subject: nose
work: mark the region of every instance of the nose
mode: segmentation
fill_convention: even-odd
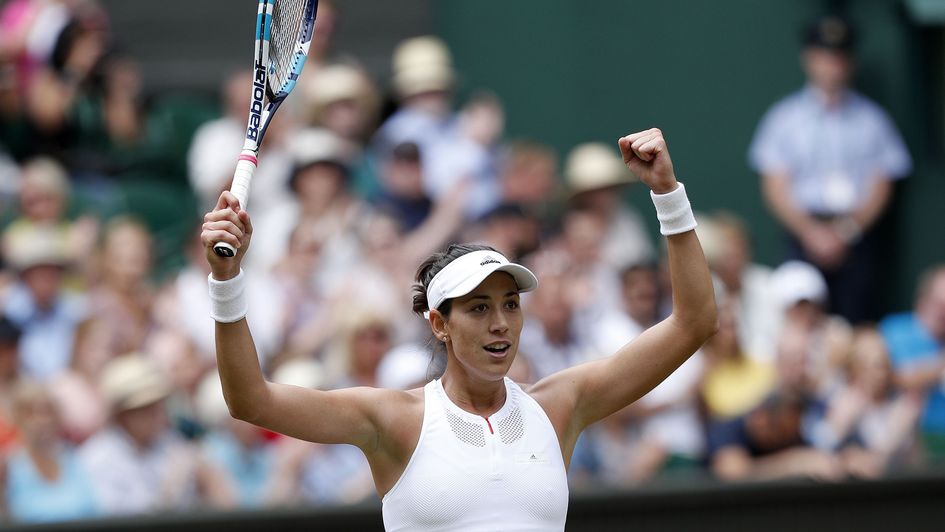
[[[505,334],[509,329],[508,319],[502,309],[497,309],[493,314],[493,318],[490,324],[490,332],[496,334]]]

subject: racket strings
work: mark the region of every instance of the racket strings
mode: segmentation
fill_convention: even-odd
[[[273,7],[271,39],[270,44],[270,62],[273,68],[270,74],[270,86],[276,92],[281,92],[290,81],[290,77],[294,70],[295,54],[304,22],[304,12],[309,0],[277,0]]]

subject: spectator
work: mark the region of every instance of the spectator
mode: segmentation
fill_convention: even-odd
[[[798,261],[790,261],[781,265],[772,274],[769,287],[774,299],[782,313],[782,321],[779,331],[779,343],[787,339],[805,350],[807,363],[810,367],[814,392],[820,399],[825,399],[841,387],[844,380],[846,358],[852,338],[852,331],[848,323],[841,317],[830,315],[826,311],[828,296],[825,280],[818,270],[809,264]]]
[[[701,349],[706,362],[706,368],[700,387],[700,395],[707,424],[709,425],[741,416],[760,404],[765,397],[772,391],[776,377],[772,364],[760,361],[744,352],[738,333],[739,325],[735,310],[735,303],[731,299],[719,298],[719,330]]]
[[[5,233],[6,258],[19,274],[19,283],[11,288],[4,304],[4,314],[23,330],[19,351],[20,369],[23,375],[41,381],[46,381],[59,374],[69,366],[76,326],[84,317],[84,303],[81,297],[68,293],[65,289],[63,283],[68,261],[65,242],[60,233],[49,227],[23,227]]]
[[[404,142],[394,147],[390,157],[381,165],[379,189],[372,199],[374,205],[396,217],[406,231],[415,230],[431,213],[435,205],[423,186],[423,173],[422,158],[417,144],[413,142]]]
[[[0,489],[5,495],[5,503],[13,520],[31,522],[59,521],[86,518],[97,515],[98,511],[91,492],[91,479],[73,450],[59,436],[60,423],[53,401],[46,389],[37,382],[24,380],[17,383],[12,392],[14,417],[20,436],[20,444],[0,465]]]
[[[875,328],[860,328],[854,335],[848,386],[831,399],[827,416],[828,440],[832,447],[842,450],[842,457],[852,475],[868,478],[878,478],[890,469],[913,461],[913,437],[921,407],[918,396],[900,392],[894,384],[892,368],[883,338]]]
[[[565,165],[565,176],[573,205],[598,217],[604,228],[601,260],[616,272],[632,264],[640,264],[654,259],[654,251],[642,219],[635,210],[622,201],[621,192],[636,179],[624,165],[619,155],[609,146],[599,143],[586,143],[574,148],[569,155]]]
[[[280,209],[261,210],[255,228],[257,246],[250,266],[258,270],[268,271],[285,252],[291,232],[298,224],[308,224],[327,238],[323,241],[322,258],[316,282],[323,286],[329,285],[353,263],[358,252],[357,245],[356,226],[365,214],[368,207],[351,193],[350,174],[355,147],[331,132],[321,129],[308,129],[294,134],[290,147],[294,166],[289,175],[288,185],[294,194],[293,202]]]
[[[812,447],[814,436],[822,422],[823,406],[816,398],[805,342],[800,336],[784,335],[779,346],[777,358],[777,383],[774,391],[757,407],[742,416],[710,425],[708,431],[708,441],[711,471],[722,480],[764,480],[800,476],[823,480],[837,480],[845,475],[841,461],[829,452]]]
[[[770,210],[789,233],[788,258],[804,260],[817,266],[827,279],[830,299],[829,310],[844,317],[855,324],[875,318],[874,288],[880,259],[873,229],[892,197],[893,183],[907,175],[911,168],[911,160],[893,123],[879,106],[849,87],[853,68],[852,50],[854,42],[852,29],[843,18],[828,16],[817,20],[806,31],[802,61],[807,81],[806,87],[774,105],[763,118],[752,141],[749,156],[751,165],[762,177],[762,191]]]
[[[171,386],[154,363],[141,354],[133,353],[113,359],[104,369],[101,382],[102,390],[111,408],[112,420],[108,427],[88,440],[80,450],[81,462],[91,475],[93,491],[99,508],[107,515],[128,514],[194,508],[201,500],[200,495],[205,495],[209,501],[222,503],[226,496],[219,491],[222,484],[212,471],[200,462],[193,449],[169,428],[163,400],[172,392]]]
[[[551,215],[559,214],[553,211],[557,206],[559,189],[556,177],[557,173],[558,157],[552,149],[539,143],[525,140],[511,141],[501,159],[500,182],[502,202],[521,205],[530,214],[544,221]]]
[[[744,221],[732,213],[722,211],[701,219],[697,230],[710,266],[737,321],[738,342],[744,350],[743,354],[770,365],[773,361],[781,310],[772,296],[770,286],[771,268],[752,262],[752,252],[749,233]]]
[[[212,207],[221,191],[229,187],[236,167],[237,158],[244,141],[249,113],[248,89],[252,84],[252,71],[240,70],[232,73],[227,77],[221,89],[223,117],[202,124],[195,132],[188,151],[187,162],[190,183],[199,200],[201,206]],[[284,131],[287,112],[276,113],[267,132],[260,157],[264,164],[260,164],[254,176],[253,183],[252,203],[259,212],[276,208],[290,200],[285,186],[291,167],[291,159],[285,148],[285,138]]]
[[[90,290],[88,298],[89,312],[103,318],[113,327],[115,335],[123,337],[120,342],[125,352],[141,349],[146,336],[153,327],[151,308],[155,292],[151,282],[153,240],[149,229],[140,221],[128,216],[112,219],[104,229],[99,258],[101,277]]]
[[[400,108],[380,126],[372,142],[372,154],[375,165],[383,164],[389,157],[394,147],[404,142],[413,142],[417,144],[421,154],[428,154],[430,148],[438,139],[449,131],[452,115],[451,93],[455,79],[450,52],[444,43],[436,37],[425,36],[405,40],[395,49],[392,62],[393,86],[400,101]]]
[[[441,135],[421,152],[424,158],[424,186],[430,196],[437,202],[462,181],[466,181],[468,188],[464,208],[467,220],[475,220],[499,205],[501,192],[498,179],[499,165],[499,151],[498,144],[504,129],[504,110],[496,97],[489,93],[480,93],[472,97],[459,112],[454,123],[445,134]]]
[[[300,86],[304,91],[299,101],[304,105],[305,126],[323,128],[354,144],[361,145],[367,140],[369,134],[376,125],[379,102],[377,91],[367,73],[360,67],[343,63],[339,63],[321,67],[310,77],[310,83]],[[321,31],[321,14],[322,6],[319,5],[319,31]],[[304,74],[302,79],[309,79]]]
[[[926,272],[919,281],[914,312],[890,315],[881,321],[879,328],[888,346],[897,383],[905,390],[920,395],[924,403],[920,425],[921,440],[930,458],[936,461],[945,460],[945,387],[941,384],[945,378],[945,266],[939,265]]]
[[[275,452],[274,445],[261,429],[243,421],[231,417],[225,403],[219,377],[215,371],[207,373],[199,385],[196,396],[198,417],[209,430],[200,443],[201,453],[205,460],[222,473],[225,480],[224,487],[237,506],[245,508],[256,508],[272,503],[269,490],[272,486],[275,467]]]

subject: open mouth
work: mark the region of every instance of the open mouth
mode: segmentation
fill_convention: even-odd
[[[484,346],[484,349],[490,353],[495,356],[504,356],[510,350],[511,344],[507,342],[498,342]]]

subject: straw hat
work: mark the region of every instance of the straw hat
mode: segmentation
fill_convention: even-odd
[[[616,151],[603,143],[592,142],[579,145],[572,150],[567,159],[565,166],[565,176],[568,186],[573,194],[635,182],[635,177],[626,167],[622,159]]]
[[[67,232],[58,226],[42,225],[26,222],[12,224],[3,235],[2,241],[4,257],[7,263],[15,269],[20,272],[36,266],[47,265],[64,267],[68,264],[69,258],[67,240]]]
[[[394,52],[392,68],[393,74],[393,85],[399,95],[403,98],[430,91],[441,91],[451,89],[455,80],[455,76],[452,65],[451,54],[443,41],[435,37],[426,36],[413,38],[402,42]]]
[[[153,404],[167,397],[172,391],[170,383],[155,363],[143,354],[135,352],[117,357],[109,362],[104,368],[100,382],[100,388],[104,397],[115,413],[138,408]]]
[[[308,128],[294,134],[288,147],[290,155],[296,168],[300,168],[319,163],[334,163],[348,170],[356,154],[356,149],[352,144],[326,129],[320,128]]]
[[[305,92],[311,118],[316,119],[322,116],[328,106],[342,101],[351,100],[373,112],[377,104],[377,98],[373,87],[363,71],[354,66],[346,64],[333,64],[317,70]]]

